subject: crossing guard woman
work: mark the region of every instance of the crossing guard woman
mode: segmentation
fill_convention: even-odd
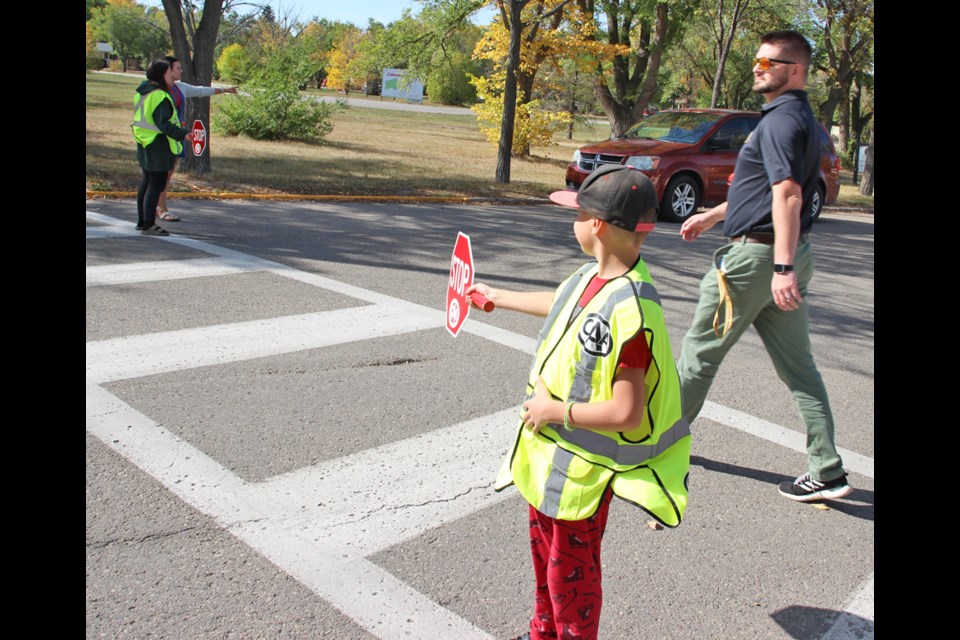
[[[137,144],[137,160],[143,172],[137,195],[137,228],[143,235],[158,236],[170,235],[167,231],[155,224],[158,200],[165,187],[168,174],[182,150],[182,140],[193,141],[191,130],[179,126],[179,122],[169,88],[173,81],[173,73],[170,64],[164,60],[158,60],[151,63],[146,72],[146,79],[137,89],[134,98],[135,107],[132,128]]]

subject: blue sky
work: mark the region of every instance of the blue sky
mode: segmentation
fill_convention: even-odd
[[[423,6],[414,0],[272,0],[268,3],[273,7],[275,15],[279,18],[286,16],[296,17],[305,22],[315,17],[351,23],[365,29],[371,17],[385,25],[400,18],[404,9],[409,9],[415,16]],[[492,9],[484,8],[473,21],[483,26],[489,23],[494,14]],[[138,0],[143,6],[161,6],[161,0]],[[238,6],[240,13],[245,13],[250,7]]]
[[[400,18],[404,9],[409,9],[415,16],[423,6],[414,0],[274,0],[270,2],[278,17],[286,13],[295,15],[299,14],[301,20],[305,21],[315,17],[352,23],[364,29],[372,17],[385,25]],[[492,10],[484,9],[475,20],[478,24],[488,24],[493,15]]]
[[[404,9],[410,9],[413,14],[419,13],[421,5],[413,0],[285,0],[281,2],[270,2],[278,16],[287,13],[298,14],[303,22],[314,17],[353,23],[357,27],[365,28],[370,17],[386,24],[400,18]]]

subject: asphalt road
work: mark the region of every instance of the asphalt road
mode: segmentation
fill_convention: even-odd
[[[540,320],[510,313],[472,313],[456,340],[444,328],[444,301],[451,252],[458,230],[471,236],[479,280],[501,287],[549,289],[585,261],[571,234],[572,216],[556,207],[172,201],[183,221],[166,225],[174,235],[151,239],[135,233],[133,201],[87,201],[86,263],[86,637],[189,638],[479,639],[515,637],[525,628],[533,597],[524,503],[514,489],[493,493],[492,480],[510,441]],[[776,485],[805,471],[802,425],[755,332],[749,332],[726,360],[703,415],[694,424],[689,507],[680,528],[655,530],[644,511],[614,500],[605,541],[602,639],[751,639],[842,640],[873,637],[874,521],[874,321],[873,216],[827,212],[813,230],[817,270],[810,294],[813,348],[837,418],[837,440],[856,492],[846,499],[818,504],[798,504],[778,496]],[[700,278],[723,237],[713,231],[692,245],[679,240],[678,226],[663,223],[648,238],[644,254],[662,297],[675,354],[692,316]]]

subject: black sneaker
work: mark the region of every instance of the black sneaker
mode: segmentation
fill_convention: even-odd
[[[852,493],[853,489],[846,480],[847,474],[824,483],[813,479],[809,473],[805,473],[792,482],[784,482],[779,485],[779,494],[796,501],[806,502],[816,500],[842,498]]]
[[[143,225],[139,224],[135,227],[137,231],[141,231],[145,229],[146,227]]]

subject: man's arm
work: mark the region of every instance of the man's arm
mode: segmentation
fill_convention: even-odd
[[[727,208],[727,202],[724,202],[719,205],[703,213],[697,214],[690,217],[682,224],[680,232],[682,238],[686,241],[692,241],[698,238],[702,232],[708,230],[725,219]]]
[[[774,264],[793,265],[800,232],[802,200],[802,187],[790,177],[772,185],[772,216],[774,228]],[[778,307],[784,310],[793,310],[798,308],[802,299],[798,288],[796,272],[790,271],[782,273],[774,273],[771,285],[774,300]]]

